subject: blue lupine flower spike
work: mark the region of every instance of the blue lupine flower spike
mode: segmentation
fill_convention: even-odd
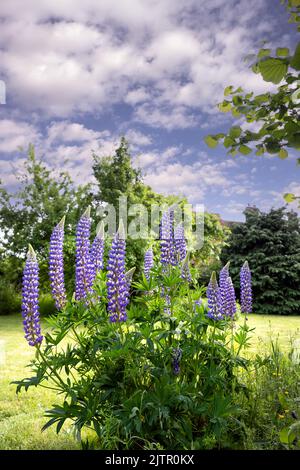
[[[108,258],[107,286],[108,310],[111,322],[126,321],[127,317],[126,308],[129,300],[128,295],[128,284],[125,277],[125,253],[126,247],[124,226],[122,222],[120,222],[119,230],[114,236]]]
[[[246,260],[242,267],[240,273],[240,290],[241,312],[247,314],[252,312],[252,288],[251,273],[248,262]]]
[[[35,252],[30,244],[29,247],[24,269],[23,273],[22,294],[22,309],[23,325],[26,339],[30,346],[37,346],[42,342],[43,338],[41,331],[39,309],[38,299],[39,297],[39,268]]]
[[[62,310],[66,303],[66,293],[64,279],[63,245],[64,237],[64,231],[65,215],[54,229],[51,235],[50,241],[49,260],[49,273],[52,295],[55,301],[55,305],[58,310]]]
[[[82,300],[92,291],[93,275],[93,268],[90,253],[90,231],[91,227],[90,208],[89,206],[78,222],[76,234],[76,262],[75,285],[75,296],[76,300]]]

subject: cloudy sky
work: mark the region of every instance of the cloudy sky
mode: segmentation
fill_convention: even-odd
[[[283,162],[276,157],[228,157],[223,147],[212,150],[205,146],[203,139],[206,134],[220,132],[234,123],[229,116],[219,113],[215,105],[222,99],[224,86],[241,84],[245,89],[261,92],[271,87],[248,69],[242,57],[261,48],[261,41],[268,40],[268,47],[287,46],[294,47],[296,40],[295,26],[287,23],[287,15],[278,0],[84,0],[26,0],[26,9],[24,0],[11,0],[0,4],[0,79],[6,83],[6,104],[0,104],[0,176],[8,187],[16,188],[16,175],[23,164],[27,145],[33,142],[39,154],[50,167],[67,169],[77,182],[85,182],[91,178],[91,150],[103,156],[111,153],[123,134],[129,139],[135,164],[142,168],[145,181],[158,192],[185,194],[193,204],[203,203],[206,209],[230,220],[243,220],[242,212],[247,204],[254,204],[264,210],[285,204],[281,196],[286,192],[300,192],[300,169],[296,169],[295,154]]]

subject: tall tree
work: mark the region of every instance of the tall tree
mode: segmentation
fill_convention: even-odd
[[[25,163],[23,174],[19,177],[19,189],[15,192],[10,192],[2,185],[0,189],[0,220],[2,235],[0,243],[0,251],[2,266],[6,264],[9,257],[10,269],[3,268],[6,277],[11,276],[13,281],[19,281],[22,262],[29,243],[33,245],[42,264],[41,276],[46,278],[48,269],[47,262],[50,235],[54,226],[66,215],[66,250],[71,252],[73,248],[74,226],[83,210],[90,202],[92,197],[90,185],[76,187],[67,172],[61,172],[55,177],[42,161],[37,159],[35,155],[34,147],[30,144],[28,152],[28,157]],[[65,269],[69,269],[67,262]],[[73,266],[73,262],[68,264]]]
[[[223,264],[230,260],[230,270],[237,289],[239,289],[239,271],[244,261],[248,260],[252,274],[254,303],[253,308],[255,313],[287,315],[300,313],[300,292],[299,288],[300,278],[300,220],[295,212],[286,210],[285,208],[273,209],[268,213],[263,213],[259,209],[249,207],[245,210],[246,222],[234,225],[228,241],[228,246],[223,248],[222,257]]]

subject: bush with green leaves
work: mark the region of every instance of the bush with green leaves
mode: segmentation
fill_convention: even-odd
[[[239,410],[234,400],[234,393],[244,393],[238,378],[238,369],[247,368],[248,362],[241,354],[248,341],[249,328],[246,322],[237,328],[233,315],[216,320],[210,318],[203,288],[199,288],[188,272],[187,258],[181,263],[172,264],[165,261],[170,254],[169,247],[176,246],[182,253],[184,238],[174,246],[169,240],[161,239],[161,257],[138,282],[132,283],[137,295],[130,301],[124,317],[124,310],[129,283],[128,273],[123,275],[125,253],[122,247],[125,243],[119,230],[112,243],[107,270],[101,270],[97,273],[92,289],[86,290],[87,283],[80,281],[88,279],[90,262],[87,258],[89,211],[85,211],[78,225],[76,247],[81,258],[76,271],[77,286],[75,299],[64,303],[58,314],[47,319],[51,329],[46,331],[43,340],[38,322],[37,261],[31,245],[23,276],[23,320],[27,341],[36,348],[35,358],[31,364],[34,376],[17,382],[17,392],[37,386],[54,389],[62,399],[45,413],[49,419],[43,429],[55,424],[58,433],[66,421],[73,423],[77,436],[83,436],[83,445],[107,449],[186,449],[221,448],[225,441],[234,446],[230,439],[230,424]],[[60,272],[62,247],[56,244],[53,268]],[[93,443],[84,442],[84,429],[92,433]],[[58,289],[62,292],[62,281],[59,277]],[[59,223],[55,230],[64,230]]]
[[[257,208],[248,207],[245,211],[246,222],[235,224],[228,242],[228,246],[224,248],[221,257],[224,262],[230,259],[232,277],[237,289],[239,285],[239,269],[243,260],[247,259],[251,267],[254,302],[253,307],[254,312],[264,314],[271,314],[288,315],[300,313],[300,293],[299,289],[300,269],[300,219],[294,211],[288,211],[284,208],[274,209],[267,213],[262,212]]]
[[[233,390],[240,389],[236,371],[238,367],[247,367],[247,361],[240,356],[241,349],[247,342],[248,325],[241,326],[238,330],[232,329],[232,320],[215,322],[207,317],[205,304],[195,305],[195,301],[203,294],[203,290],[191,290],[182,283],[179,272],[175,268],[169,276],[157,271],[156,277],[148,281],[144,278],[134,286],[143,293],[129,306],[127,323],[113,323],[108,320],[106,304],[106,273],[98,275],[95,291],[101,300],[95,303],[91,301],[89,307],[81,303],[68,304],[65,310],[48,320],[52,329],[46,333],[44,347],[37,347],[36,357],[32,363],[34,376],[18,382],[18,391],[34,386],[53,387],[63,398],[63,402],[55,404],[46,414],[49,419],[44,429],[51,425],[56,425],[58,433],[67,419],[72,421],[79,435],[84,428],[93,428],[98,447],[112,449],[188,449],[205,448],[208,437],[212,447],[218,447],[227,431],[231,419],[238,410],[232,398]],[[181,349],[180,373],[175,374],[172,360],[176,347]],[[165,301],[160,292],[163,285],[169,291],[171,314],[164,313]]]

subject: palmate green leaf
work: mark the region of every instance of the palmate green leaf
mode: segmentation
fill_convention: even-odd
[[[287,64],[281,59],[271,58],[266,60],[259,63],[259,70],[264,80],[276,84],[280,83],[282,79],[283,79],[287,72],[288,68]]]
[[[218,145],[218,140],[212,136],[211,135],[207,135],[209,136],[206,136],[204,140],[205,140],[205,143],[209,146],[207,147],[214,148]]]

